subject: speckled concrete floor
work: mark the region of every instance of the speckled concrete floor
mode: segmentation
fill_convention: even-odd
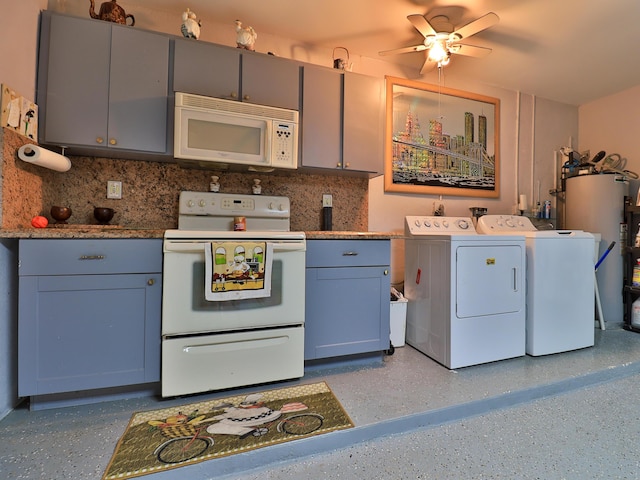
[[[341,479],[384,478],[400,479],[533,478],[640,478],[635,447],[640,431],[640,394],[636,393],[640,372],[640,335],[616,327],[604,331],[596,330],[596,347],[543,357],[524,357],[450,371],[408,346],[397,349],[395,355],[379,359],[310,368],[303,379],[274,386],[326,380],[354,421],[356,428],[275,446],[144,477],[158,479],[263,479],[312,478]],[[143,398],[33,412],[21,407],[0,421],[0,479],[100,479],[132,412],[230,395],[226,392],[193,398],[164,400]],[[260,387],[237,392],[259,391]]]

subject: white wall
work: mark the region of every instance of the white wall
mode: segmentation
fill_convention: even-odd
[[[622,92],[593,101],[579,107],[579,151],[589,150],[591,157],[602,150],[610,154],[617,153],[627,160],[626,169],[640,174],[640,116],[640,85]]]

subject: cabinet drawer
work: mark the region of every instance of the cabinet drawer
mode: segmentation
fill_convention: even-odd
[[[25,239],[19,241],[19,276],[40,275],[66,275],[162,272],[162,239]]]
[[[390,240],[307,240],[306,267],[340,267],[390,265]]]

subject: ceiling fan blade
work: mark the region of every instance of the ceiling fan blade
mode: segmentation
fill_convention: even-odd
[[[383,56],[387,55],[400,54],[414,52],[422,51],[426,50],[426,46],[423,44],[413,46],[395,49],[384,51],[379,52],[379,55]]]
[[[481,58],[486,56],[492,52],[491,48],[475,46],[463,44],[455,44],[452,49],[452,53],[460,55],[470,56],[472,57]]]
[[[407,18],[412,24],[424,37],[431,36],[435,36],[437,32],[435,30],[426,19],[423,15],[417,14],[407,16]]]
[[[426,73],[432,70],[436,67],[437,63],[429,60],[430,59],[426,59],[420,71],[421,75]]]
[[[454,31],[451,35],[458,37],[461,39],[469,37],[498,23],[499,19],[498,15],[492,12],[491,12],[473,21],[458,29]]]

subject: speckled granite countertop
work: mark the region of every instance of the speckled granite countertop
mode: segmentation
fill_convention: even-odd
[[[0,229],[0,238],[13,238],[52,239],[95,238],[115,239],[122,238],[163,238],[165,230],[155,229],[137,229],[113,227],[90,226],[84,227],[80,226],[76,227],[69,226],[65,227],[31,228],[25,229]],[[375,239],[380,240],[396,238],[402,238],[404,234],[393,232],[363,232],[341,231],[305,231],[307,240],[326,239],[334,240],[351,239]]]
[[[332,240],[349,239],[367,239],[382,240],[396,238],[403,238],[403,234],[399,232],[364,232],[342,231],[307,231],[305,232],[307,240],[326,239]]]
[[[83,228],[81,227],[76,228],[72,227],[60,228],[55,227],[45,228],[15,229],[0,229],[0,238],[15,238],[22,239],[26,238],[35,239],[76,239],[80,238],[95,239],[103,238],[108,239],[131,238],[163,238],[164,230],[152,229],[129,229],[113,227],[92,226]]]

